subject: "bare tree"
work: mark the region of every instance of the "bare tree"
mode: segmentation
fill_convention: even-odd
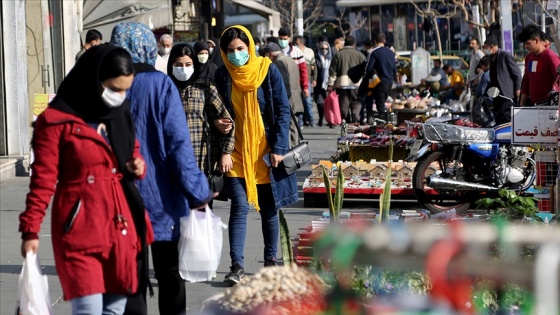
[[[547,9],[547,1],[539,0],[537,0],[543,11],[544,15],[552,20],[552,23],[550,23],[546,25],[550,31],[550,32],[552,36],[551,36],[557,49],[560,49],[560,40],[557,27],[558,23],[560,23],[560,19],[559,16],[555,15]]]
[[[297,0],[264,0],[263,4],[279,12],[281,19],[281,25],[289,28],[292,35],[295,34],[296,8]],[[324,0],[303,0],[304,24],[304,29],[311,29],[316,23],[319,18],[323,16]]]
[[[415,8],[418,15],[432,20],[438,41],[438,45],[440,60],[443,53],[442,49],[441,38],[438,25],[437,23],[437,19],[448,19],[455,16],[457,13],[457,6],[453,5],[450,5],[443,0],[428,0],[426,6],[422,8],[412,0],[409,0],[410,2]],[[448,8],[448,12],[444,13],[439,12],[436,8],[437,4],[441,4],[439,3],[446,5]]]
[[[334,29],[339,29],[344,36],[345,37],[352,34],[355,31],[363,28],[367,21],[367,17],[364,17],[361,12],[356,13],[356,18],[354,23],[351,23],[348,19],[346,13],[346,8],[337,10],[339,11],[339,15],[334,17],[336,22],[326,22],[321,25],[331,25]]]

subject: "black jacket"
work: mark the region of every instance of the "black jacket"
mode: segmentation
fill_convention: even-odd
[[[522,76],[519,68],[512,55],[509,53],[500,49],[494,58],[490,58],[490,79],[491,77],[490,87],[498,87],[500,90],[500,94],[509,98],[516,99],[516,91],[521,89]],[[496,71],[495,75],[492,71]]]

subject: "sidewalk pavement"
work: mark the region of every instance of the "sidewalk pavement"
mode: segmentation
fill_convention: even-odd
[[[13,315],[17,299],[18,279],[22,264],[22,258],[20,254],[21,239],[18,230],[19,223],[18,216],[25,208],[25,198],[28,191],[29,178],[23,177],[18,177],[0,182],[0,315]],[[54,265],[54,261],[50,239],[50,216],[46,215],[40,234],[40,241],[39,255],[44,271],[48,276],[50,296],[54,314],[71,314],[71,305],[62,299],[62,292]],[[212,281],[201,283],[187,283],[187,314],[195,314],[204,300],[223,291],[227,288],[222,281],[230,266],[228,235],[225,229],[221,262],[217,274],[217,278]],[[310,164],[297,172],[300,197],[298,202],[284,210],[290,229],[290,236],[294,238],[315,219],[319,218],[326,209],[322,208],[304,208],[303,201],[302,184],[312,168]],[[245,252],[245,269],[247,274],[255,274],[263,265],[263,245],[260,227],[260,217],[256,211],[251,210],[249,214]],[[321,159],[329,159],[336,150],[336,140],[338,136],[339,128],[330,129],[326,127],[316,127],[303,129],[304,136],[309,142],[314,164]],[[227,224],[229,215],[229,202],[216,201],[214,205],[216,214]],[[157,303],[158,291],[152,268],[151,273],[151,281],[154,286],[155,295],[148,300],[148,314],[158,314]],[[355,205],[352,210],[362,211],[377,209],[377,202],[367,201]],[[280,252],[277,257],[282,257]]]

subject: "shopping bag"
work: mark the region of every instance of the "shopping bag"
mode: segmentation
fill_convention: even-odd
[[[26,253],[26,257],[24,261],[18,283],[18,292],[19,300],[16,312],[16,314],[27,315],[43,315],[52,314],[51,306],[48,288],[48,281],[47,276],[42,274],[40,262],[37,254],[30,251]]]
[[[325,100],[324,109],[324,115],[327,122],[332,125],[341,125],[342,121],[339,104],[338,96],[334,90],[327,95]]]
[[[180,219],[180,237],[178,246],[179,248],[179,273],[184,280],[191,282],[200,282],[212,280],[216,273],[221,258],[222,242],[222,231],[227,227],[218,216],[214,215],[210,209],[206,207],[205,211],[191,211],[189,215]]]

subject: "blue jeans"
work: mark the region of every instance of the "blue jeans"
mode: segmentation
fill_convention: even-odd
[[[72,306],[72,315],[120,315],[124,313],[127,300],[126,295],[104,294],[99,293],[81,297],[75,298],[70,301]]]
[[[228,233],[229,233],[230,251],[230,256],[232,263],[239,263],[242,267],[244,264],[244,248],[246,236],[247,224],[247,218],[249,210],[249,206],[246,192],[245,179],[241,178],[234,178],[227,177],[231,204]],[[271,184],[261,184],[257,186],[258,200],[260,208],[261,224],[264,243],[264,259],[275,259],[276,255],[279,235],[279,230],[278,213],[275,208],[275,204]]]
[[[312,91],[313,92],[312,82],[310,79],[309,83],[309,87],[308,89],[309,93],[309,97],[305,97],[303,93],[301,95],[304,107],[304,117],[305,121],[307,121],[312,125],[314,124],[313,107]]]

